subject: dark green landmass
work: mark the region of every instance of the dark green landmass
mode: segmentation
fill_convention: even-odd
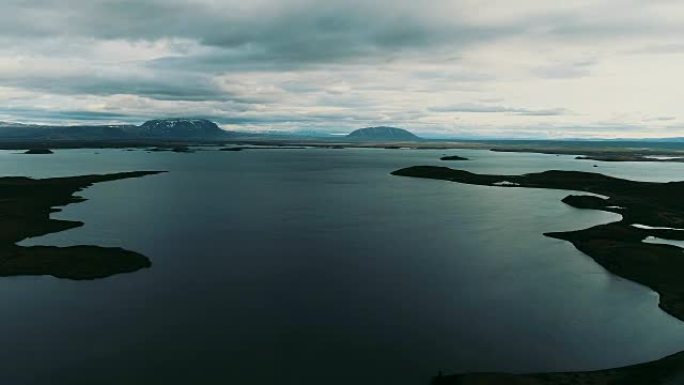
[[[684,228],[684,182],[657,183],[632,181],[610,177],[601,174],[573,171],[551,171],[521,175],[483,175],[444,167],[418,166],[394,171],[394,175],[439,179],[468,184],[507,187],[528,187],[583,191],[607,196],[607,199],[594,196],[568,196],[562,201],[574,207],[600,210],[622,214],[621,221],[577,231],[544,234],[551,237],[568,240],[611,272],[623,277],[649,286],[661,295],[660,307],[677,318],[684,320],[684,279],[680,278],[684,271],[684,255],[681,248],[669,245],[643,243],[642,240],[649,236],[671,239],[684,240],[684,231],[635,228],[631,224],[642,224],[654,227]]]
[[[499,373],[480,373],[440,376],[433,378],[432,385],[678,385],[684,383],[684,351],[652,362],[612,369],[584,372],[569,372],[515,375]]]
[[[185,145],[177,145],[173,146],[159,146],[152,148],[149,149],[149,151],[154,152],[168,152],[185,153],[189,153],[194,152],[192,149]]]
[[[119,248],[111,248],[83,245],[68,247],[36,246],[24,247],[16,244],[26,239],[82,226],[83,222],[52,219],[49,214],[59,211],[58,207],[85,200],[73,194],[95,183],[142,176],[160,173],[159,171],[136,171],[111,174],[42,179],[34,179],[22,177],[8,177],[0,178],[0,276],[33,275],[51,275],[59,278],[80,279],[90,279],[106,277],[115,274],[133,271],[150,266],[150,260],[137,253]]]
[[[453,155],[449,156],[444,156],[440,158],[440,160],[447,161],[458,161],[469,160],[469,158],[463,157],[456,155]]]
[[[116,274],[131,272],[151,266],[149,259],[135,252],[119,248],[108,248],[96,246],[79,245],[68,247],[40,246],[23,247],[15,246],[2,249],[0,259],[0,276],[39,275],[49,275],[59,278],[78,280],[104,278]]]
[[[33,148],[24,152],[24,154],[53,154],[53,151],[49,150],[51,149],[43,148]]]
[[[540,188],[581,191],[602,195],[607,198],[591,195],[570,195],[562,201],[576,208],[601,210],[623,215],[620,221],[575,231],[546,233],[546,236],[569,241],[579,250],[588,255],[607,270],[614,274],[650,287],[660,295],[659,305],[663,310],[684,321],[684,253],[682,248],[665,244],[643,243],[648,236],[674,240],[684,240],[684,218],[684,182],[655,183],[626,180],[595,173],[572,171],[550,171],[521,175],[484,175],[443,167],[417,166],[394,171],[394,175],[436,179],[468,184],[490,186]],[[660,384],[661,378],[679,377],[684,384],[684,353],[657,362],[608,371],[582,373],[517,376],[496,374],[457,376],[451,376],[435,380],[437,384],[549,384],[553,383],[586,384]],[[623,382],[628,378],[649,379],[645,382]],[[658,229],[634,227],[635,224],[662,228]],[[561,382],[566,381],[582,379],[582,382]]]
[[[296,146],[288,145],[282,144],[284,145],[255,145],[243,146],[223,147],[217,150],[222,151],[233,152],[247,150],[288,150],[305,149],[308,147],[302,146]],[[323,148],[338,149],[342,149],[345,147],[339,146],[328,146]]]
[[[171,149],[172,152],[181,153],[188,153],[193,152],[189,147],[185,146],[176,146],[172,148]]]

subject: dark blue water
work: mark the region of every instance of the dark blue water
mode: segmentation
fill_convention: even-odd
[[[46,277],[0,278],[0,384],[424,384],[438,371],[525,371],[593,369],[635,363],[684,350],[684,325],[657,309],[657,294],[639,285],[612,276],[568,243],[543,237],[542,232],[578,229],[617,219],[614,214],[572,209],[559,201],[569,192],[473,186],[390,176],[392,169],[419,164],[446,164],[437,160],[443,151],[305,149],[226,152],[209,151],[190,154],[131,152],[119,150],[62,150],[51,156],[29,156],[0,152],[0,172],[5,175],[57,176],[132,170],[169,170],[168,174],[97,184],[81,194],[90,200],[67,207],[55,217],[85,221],[85,227],[26,241],[27,244],[120,246],[146,254],[154,263],[150,269],[94,281],[77,282]],[[471,157],[472,161],[447,164],[479,172],[518,173],[551,169],[581,169],[636,179],[671,180],[684,175],[684,164],[611,163],[592,168],[593,163],[562,156],[493,153],[485,151],[449,151]]]

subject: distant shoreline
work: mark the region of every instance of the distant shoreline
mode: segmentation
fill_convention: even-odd
[[[604,162],[684,162],[684,142],[616,142],[556,141],[433,141],[429,140],[413,141],[352,140],[305,138],[234,138],[230,139],[204,139],[190,140],[186,139],[106,140],[0,140],[0,150],[28,150],[34,148],[57,149],[104,149],[108,148],[121,149],[129,148],[134,149],[188,147],[209,147],[240,146],[269,147],[273,149],[294,147],[332,149],[359,148],[433,150],[472,149],[499,152],[532,153],[576,156],[578,160],[590,160]]]

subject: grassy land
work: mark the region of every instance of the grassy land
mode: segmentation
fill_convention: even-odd
[[[82,226],[83,222],[59,220],[50,218],[50,214],[59,210],[54,208],[82,201],[75,193],[95,183],[138,177],[159,173],[155,171],[140,171],[100,175],[92,175],[61,178],[35,179],[19,177],[10,177],[0,178],[0,276],[33,275],[50,275],[61,278],[76,279],[93,279],[136,270],[150,266],[149,259],[137,253],[119,248],[109,248],[94,246],[53,247],[49,246],[32,246],[27,248],[16,244],[25,239]]]
[[[656,183],[625,180],[594,173],[570,171],[551,171],[522,175],[484,175],[443,167],[417,166],[394,171],[394,175],[434,179],[475,185],[556,189],[588,192],[608,197],[603,198],[592,195],[571,195],[562,200],[575,208],[600,210],[622,214],[622,220],[577,231],[546,233],[547,236],[566,240],[612,273],[647,286],[660,294],[659,307],[679,319],[684,321],[684,253],[680,247],[662,244],[643,243],[644,239],[649,236],[675,240],[684,240],[684,226],[684,182]],[[483,374],[455,375],[435,378],[433,384],[490,384],[494,385],[513,384],[684,384],[684,352],[658,361],[617,369],[593,372],[536,374],[529,375]],[[638,228],[632,224],[642,224],[651,227],[666,227],[675,229],[660,229]]]

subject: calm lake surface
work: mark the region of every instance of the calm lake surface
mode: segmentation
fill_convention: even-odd
[[[0,151],[0,174],[46,177],[138,170],[169,170],[164,174],[98,184],[81,192],[89,201],[68,206],[54,217],[85,221],[85,227],[28,240],[23,244],[119,246],[145,254],[153,261],[150,269],[93,281],[71,281],[45,277],[0,278],[0,384],[426,384],[436,372],[585,370],[617,366],[655,359],[684,349],[684,324],[657,309],[657,295],[643,286],[612,276],[567,242],[543,237],[542,232],[578,229],[615,220],[616,214],[574,209],[559,201],[570,192],[561,191],[486,187],[391,176],[392,170],[413,165],[444,165],[478,172],[515,174],[556,169],[593,171],[631,179],[661,181],[684,179],[684,163],[602,163],[574,160],[572,156],[497,153],[473,150],[448,151],[352,149],[338,150],[304,149],[230,152],[204,151],[188,154],[114,150],[59,150],[48,156],[29,156],[10,151]],[[465,155],[473,160],[465,162],[439,162],[443,153]]]

